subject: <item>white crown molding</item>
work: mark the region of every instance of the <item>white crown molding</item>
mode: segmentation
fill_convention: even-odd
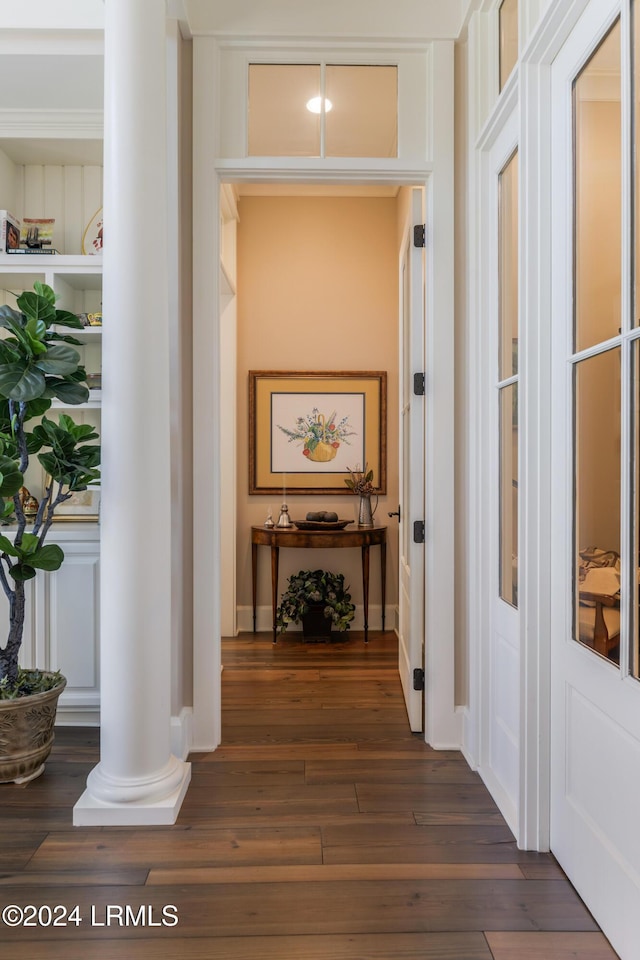
[[[0,110],[0,137],[21,138],[44,138],[103,139],[103,110],[29,110],[8,108]]]
[[[413,184],[423,182],[432,172],[433,164],[428,162],[421,166],[406,167],[402,162],[388,159],[363,161],[359,159],[352,164],[342,158],[330,158],[319,161],[313,157],[308,163],[302,158],[262,158],[252,157],[244,161],[221,159],[215,160],[215,167],[222,181],[273,183],[285,177],[291,183],[335,183],[336,176],[344,177],[344,182],[392,184]]]

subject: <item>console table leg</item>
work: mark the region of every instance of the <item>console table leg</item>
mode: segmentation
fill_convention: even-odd
[[[256,633],[256,620],[257,598],[257,566],[258,546],[256,543],[252,543],[252,590],[253,612],[253,632]]]
[[[362,550],[362,564],[363,586],[364,625],[364,637],[365,643],[368,643],[368,612],[369,590],[369,551],[370,549],[368,545],[363,545]]]
[[[385,631],[385,614],[386,592],[386,542],[382,541],[380,544],[381,578],[381,591],[382,613],[382,630]]]
[[[273,633],[273,643],[277,642],[277,630],[276,619],[277,603],[278,581],[279,559],[279,547],[272,544],[271,551],[271,563],[272,585],[272,611]]]

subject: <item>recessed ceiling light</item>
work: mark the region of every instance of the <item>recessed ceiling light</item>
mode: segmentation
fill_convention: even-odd
[[[322,106],[323,98],[319,96],[316,96],[307,101],[306,107],[311,113],[320,114],[322,110]],[[325,112],[329,112],[332,108],[332,103],[328,98],[324,98],[324,108]]]

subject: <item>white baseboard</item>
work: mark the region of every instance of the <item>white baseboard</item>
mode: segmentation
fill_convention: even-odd
[[[172,716],[171,720],[170,741],[172,754],[180,760],[186,760],[192,747],[193,737],[193,707],[183,707],[178,716]]]
[[[183,707],[178,716],[172,716],[170,722],[170,745],[172,754],[180,760],[186,760],[192,747],[193,735],[193,707]],[[81,727],[79,726],[100,727],[100,713],[99,706],[84,706],[59,704],[56,716],[56,726],[63,727],[67,726]]]
[[[100,709],[98,705],[84,706],[58,704],[56,719],[56,726],[76,726],[99,727],[100,723]]]
[[[475,771],[478,769],[477,746],[477,734],[473,727],[471,714],[468,707],[459,707],[458,709],[462,714],[463,733],[461,751],[470,768]]]
[[[261,632],[272,632],[273,624],[272,609],[270,605],[259,605],[256,610],[256,631]],[[238,606],[237,611],[237,625],[239,633],[253,632],[253,612],[251,606]],[[369,630],[382,630],[382,608],[380,604],[370,604],[369,609]],[[387,605],[385,611],[385,630],[393,630],[397,628],[397,607]],[[355,618],[351,623],[351,630],[364,630],[363,610],[361,606],[356,608]],[[287,632],[301,632],[301,625],[291,624]]]

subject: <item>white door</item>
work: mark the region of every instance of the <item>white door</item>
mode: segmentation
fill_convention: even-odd
[[[551,522],[551,848],[622,958],[638,957],[638,917],[640,913],[640,834],[638,830],[638,798],[640,794],[640,687],[638,664],[638,410],[639,310],[632,279],[632,252],[638,250],[638,233],[633,237],[631,185],[638,175],[633,171],[628,46],[631,32],[629,0],[591,0],[552,66],[553,220],[552,225],[552,438],[553,444]]]
[[[424,634],[424,547],[419,525],[425,521],[424,472],[424,395],[416,394],[424,368],[424,247],[414,243],[414,227],[424,224],[424,190],[412,187],[400,253],[400,288],[399,463],[400,516],[399,555],[399,669],[411,730],[415,732],[423,731],[424,717],[423,691],[424,686]]]
[[[482,576],[490,587],[489,620],[484,636],[481,662],[482,692],[480,771],[514,833],[518,834],[520,782],[520,699],[519,690],[520,660],[519,571],[522,563],[519,554],[519,457],[520,437],[519,394],[521,359],[519,328],[519,182],[518,117],[514,109],[487,152],[483,175],[483,199],[491,240],[484,251],[485,281],[487,289],[486,384],[483,393],[482,449],[485,478],[483,554],[486,567]]]

